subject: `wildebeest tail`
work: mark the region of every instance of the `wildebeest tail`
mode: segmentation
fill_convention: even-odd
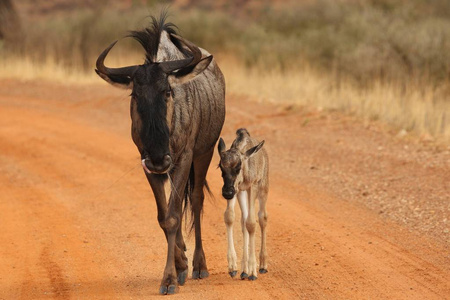
[[[189,179],[188,177],[188,182],[187,182],[184,194],[184,212],[185,216],[186,224],[189,229],[190,234],[193,230],[195,225],[194,222],[194,210],[192,209],[193,205],[193,199],[192,197],[195,184],[195,177],[193,164],[192,163],[190,170]],[[206,180],[205,179],[204,186],[204,187],[208,194],[212,197],[213,197],[213,195]],[[201,199],[202,202],[200,203],[199,204],[201,208],[201,213],[203,213],[203,204],[203,199]],[[187,216],[190,211],[190,218],[189,223]]]
[[[188,223],[188,217],[187,219],[188,211],[191,217],[189,224],[189,228],[190,228],[189,232],[192,231],[193,227],[193,218],[192,201],[192,197],[195,181],[194,170],[193,163],[191,166],[189,175],[187,183],[185,188],[184,195],[184,207],[183,211],[185,216],[185,221],[187,225]]]

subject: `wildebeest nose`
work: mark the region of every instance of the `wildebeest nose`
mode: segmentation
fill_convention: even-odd
[[[172,164],[172,160],[170,155],[168,154],[166,154],[163,159],[163,161],[161,165],[163,169],[167,170],[171,165]]]
[[[163,173],[167,171],[170,167],[172,163],[171,155],[167,154],[159,161],[158,162],[154,162],[155,171],[158,173]]]
[[[222,188],[222,194],[225,199],[229,199],[228,200],[233,198],[235,193],[234,187],[228,188],[224,188],[226,187]]]
[[[142,163],[145,170],[149,173],[166,173],[172,164],[172,159],[170,155],[166,154],[161,160],[157,161],[155,161],[148,157],[142,160]]]

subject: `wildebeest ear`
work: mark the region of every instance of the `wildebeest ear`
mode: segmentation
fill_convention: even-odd
[[[224,140],[221,137],[219,140],[218,146],[218,150],[219,154],[220,154],[225,151],[226,147]]]
[[[256,153],[261,149],[265,142],[264,140],[257,145],[251,148],[245,152],[245,156],[248,158],[255,154]]]
[[[183,68],[169,75],[169,82],[172,86],[182,84],[191,80],[201,73],[208,67],[211,62],[213,58],[212,54],[200,60],[196,65]]]

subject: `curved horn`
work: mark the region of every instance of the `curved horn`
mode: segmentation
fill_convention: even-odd
[[[169,73],[181,68],[183,68],[191,66],[195,66],[202,58],[202,54],[199,48],[195,45],[189,41],[175,34],[171,34],[171,36],[177,39],[189,49],[193,56],[184,59],[173,61],[169,61],[161,62],[160,65],[164,72]]]
[[[202,58],[202,54],[199,48],[191,42],[175,34],[171,34],[171,36],[175,37],[177,39],[182,43],[190,50],[192,54],[194,59],[193,60],[189,65],[194,65],[198,63]]]
[[[96,62],[96,71],[97,73],[101,73],[107,76],[125,76],[132,77],[132,76],[137,69],[138,65],[119,68],[109,68],[104,65],[104,61],[109,52],[112,48],[117,42],[117,40],[114,42],[100,54]]]

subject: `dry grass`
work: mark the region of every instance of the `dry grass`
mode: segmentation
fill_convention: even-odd
[[[257,68],[249,68],[227,55],[217,57],[226,78],[228,93],[245,95],[258,100],[267,101],[288,105],[292,104],[314,108],[330,110],[336,110],[355,115],[364,119],[373,120],[379,120],[391,125],[398,130],[404,129],[413,133],[430,135],[450,142],[450,126],[449,122],[450,102],[439,96],[439,92],[430,86],[423,88],[414,85],[410,85],[405,87],[398,84],[388,84],[377,81],[369,88],[362,89],[350,80],[344,80],[337,84],[333,76],[327,76],[311,67],[305,67],[300,70],[283,72],[279,71],[262,72]],[[69,68],[50,60],[40,63],[36,63],[29,59],[15,59],[6,61],[0,61],[0,78],[14,78],[22,80],[43,80],[76,85],[99,83],[103,81],[93,72],[87,73],[79,69]],[[117,54],[109,59],[108,64],[114,66],[122,66],[139,61],[139,55],[127,59]]]
[[[8,59],[0,59],[0,78],[4,79],[11,78],[22,80],[39,80],[54,81],[59,83],[76,84],[86,84],[97,83],[101,81],[95,72],[95,59],[91,58],[88,62],[90,67],[87,71],[82,65],[69,66],[63,62],[54,58],[53,56],[47,56],[42,60],[36,60],[35,58],[26,56],[8,56]],[[105,63],[109,66],[114,67],[118,67],[126,65],[142,64],[144,55],[133,52],[130,54],[126,52],[127,47],[124,49],[117,48],[112,50]],[[130,43],[130,41],[121,41],[122,44]]]
[[[295,104],[343,111],[363,118],[380,120],[400,129],[440,137],[450,141],[450,22],[446,0],[437,0],[432,5],[420,0],[411,0],[408,5],[396,0],[368,1],[346,1],[314,0],[304,4],[282,9],[261,6],[247,14],[241,11],[238,15],[226,11],[172,10],[170,19],[180,27],[181,34],[215,54],[226,75],[228,91],[270,101]],[[119,11],[105,8],[93,10],[79,9],[67,15],[22,20],[23,36],[18,48],[0,41],[0,78],[40,79],[77,84],[100,82],[93,71],[96,57],[111,41],[125,36],[128,30],[144,27],[148,21],[144,17],[161,9],[133,6],[129,10]],[[111,66],[119,66],[142,63],[142,51],[129,39],[123,39],[113,50],[106,63]]]
[[[94,82],[95,78],[93,75],[89,75],[83,72],[65,67],[57,63],[52,59],[46,59],[46,61],[41,63],[37,63],[33,60],[29,58],[21,58],[19,59],[9,59],[8,61],[0,60],[0,78],[4,79],[7,78],[12,78],[22,80],[41,80],[63,82],[70,84],[81,84]]]
[[[333,76],[325,74],[312,67],[305,66],[301,70],[280,72],[280,71],[262,72],[256,68],[246,68],[231,60],[221,64],[226,77],[228,90],[232,93],[248,95],[257,99],[284,104],[295,104],[315,108],[342,111],[369,120],[379,120],[391,125],[398,130],[404,129],[409,132],[420,134],[431,135],[437,138],[450,141],[450,125],[449,121],[450,103],[443,92],[430,85],[404,85],[379,81],[374,81],[370,87],[362,88],[349,79],[337,82]]]

